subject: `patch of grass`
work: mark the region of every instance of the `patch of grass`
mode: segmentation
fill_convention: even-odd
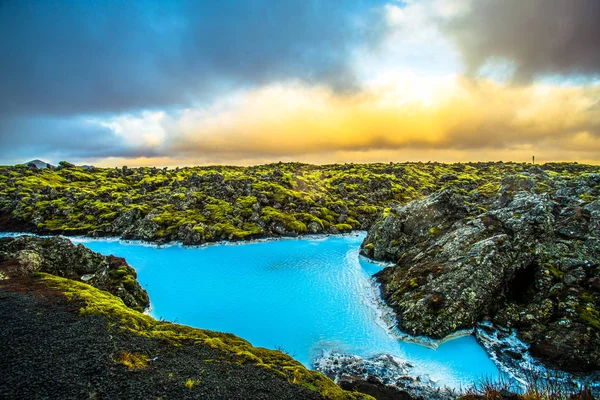
[[[486,378],[464,391],[464,393],[457,400],[501,400],[505,399],[522,400],[590,400],[594,398],[591,393],[588,386],[577,387],[569,385],[559,378],[559,374],[550,372],[547,375],[543,376],[531,370],[526,378],[525,387],[520,387],[514,382],[503,379],[496,381]]]
[[[130,369],[142,369],[148,366],[148,356],[144,354],[140,353],[134,353],[126,352],[122,351],[113,356],[113,359],[115,363],[123,365]]]
[[[192,390],[194,386],[196,386],[200,384],[202,382],[198,379],[195,379],[187,378],[184,384],[188,389]]]

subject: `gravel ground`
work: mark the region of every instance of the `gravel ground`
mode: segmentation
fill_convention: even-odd
[[[67,301],[62,294],[48,289],[36,279],[23,278],[0,281],[0,399],[253,399],[321,399],[319,394],[299,385],[290,384],[286,379],[255,365],[240,365],[230,361],[224,353],[204,345],[185,345],[176,347],[164,342],[109,330],[107,319],[101,316],[78,316],[79,304]],[[123,352],[144,354],[149,364],[143,368],[133,369],[114,361]]]

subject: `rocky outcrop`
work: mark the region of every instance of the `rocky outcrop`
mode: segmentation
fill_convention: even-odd
[[[442,338],[459,329],[471,328],[479,321],[489,319],[501,326],[517,329],[519,337],[531,346],[531,354],[557,367],[573,371],[586,371],[600,368],[600,227],[600,174],[583,174],[571,179],[555,179],[543,170],[538,173],[506,177],[499,192],[489,198],[462,191],[446,190],[392,209],[371,228],[361,248],[363,254],[374,259],[392,261],[396,264],[377,273],[384,300],[396,311],[399,328],[411,334]]]
[[[94,252],[80,244],[76,246],[66,238],[58,237],[50,237],[46,238],[29,236],[21,236],[16,238],[0,238],[0,279],[7,279],[28,276],[37,272],[43,272],[70,279],[85,282],[95,287],[109,292],[121,298],[126,305],[139,311],[145,310],[149,305],[149,299],[146,291],[138,284],[136,271],[129,266],[124,258],[112,256],[105,257],[99,253]]]
[[[366,359],[359,356],[332,352],[323,355],[314,361],[314,368],[335,381],[338,385],[347,390],[356,389],[380,399],[408,400],[415,399],[448,400],[456,399],[457,394],[448,388],[438,386],[426,377],[416,377],[411,373],[412,365],[395,357],[386,354],[376,355]]]

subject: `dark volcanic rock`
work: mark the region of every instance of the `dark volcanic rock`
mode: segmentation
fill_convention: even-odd
[[[77,302],[75,305],[59,292],[50,290],[40,281],[29,278],[16,278],[0,281],[0,366],[0,399],[198,399],[227,399],[246,400],[291,399],[314,400],[325,399],[322,395],[299,384],[291,383],[286,377],[249,362],[243,362],[214,347],[193,341],[182,342],[175,345],[165,340],[136,335],[126,330],[115,329],[114,321],[108,316],[81,314]],[[127,357],[137,357],[142,363],[135,365],[127,364]],[[346,398],[360,398],[349,393]]]
[[[454,223],[469,214],[469,207],[461,196],[450,190],[445,190],[422,199],[416,200],[405,205],[392,210],[389,214],[385,216],[369,231],[364,244],[372,243],[377,246],[363,246],[363,252],[368,256],[377,260],[396,261],[405,253],[406,246],[410,244],[423,242],[451,228]]]
[[[457,398],[457,394],[449,389],[439,387],[426,377],[416,377],[411,375],[412,365],[388,354],[377,355],[366,359],[355,355],[335,353],[326,353],[314,361],[314,368],[332,379],[345,390],[356,390],[373,396],[377,399],[388,400],[406,400],[417,399],[450,400]]]
[[[82,245],[74,245],[70,240],[60,237],[52,237],[44,238],[29,236],[22,236],[15,238],[0,238],[0,278],[14,278],[27,276],[37,272],[43,272],[79,281],[83,281],[100,289],[105,290],[121,298],[126,305],[140,311],[146,309],[149,305],[149,299],[147,293],[139,284],[136,279],[137,275],[134,269],[128,265],[125,259],[112,256],[106,257],[89,249]]]
[[[405,391],[394,387],[384,385],[376,377],[371,377],[366,380],[354,377],[346,377],[337,381],[338,385],[345,390],[352,391],[356,391],[367,394],[378,400],[413,400],[415,398]]]
[[[533,174],[521,177],[507,176],[498,195],[483,199],[450,191],[443,191],[394,209],[373,226],[362,245],[362,253],[376,259],[396,262],[395,266],[387,268],[377,274],[384,299],[397,313],[399,328],[411,334],[442,338],[459,329],[470,328],[487,317],[499,325],[517,329],[520,338],[530,345],[534,356],[561,368],[573,371],[587,371],[600,368],[600,202],[595,174],[584,175],[568,182],[543,179]],[[540,185],[546,185],[543,195],[538,193]]]

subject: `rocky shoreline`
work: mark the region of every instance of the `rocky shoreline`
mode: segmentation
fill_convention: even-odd
[[[452,400],[460,396],[457,392],[444,387],[440,387],[426,376],[416,376],[410,370],[414,367],[409,363],[391,355],[383,354],[374,356],[367,359],[354,355],[331,352],[327,352],[313,361],[314,369],[327,376],[343,388],[349,389],[362,387],[364,392],[372,395],[379,399],[411,399]]]
[[[415,336],[423,335],[437,339],[461,329],[474,329],[482,320],[491,320],[497,325],[516,329],[518,338],[527,344],[533,357],[553,368],[579,374],[595,373],[600,367],[600,277],[600,202],[598,198],[600,174],[588,174],[572,180],[550,179],[543,170],[537,174],[505,178],[498,193],[484,199],[449,189],[392,209],[371,228],[361,247],[361,253],[370,258],[395,262],[376,275],[384,300],[396,311],[398,328]],[[485,343],[484,334],[479,333],[480,342]],[[500,363],[508,363],[504,357]],[[541,183],[545,189],[540,193]]]
[[[488,321],[478,324],[473,334],[502,372],[506,373],[510,378],[515,380],[517,385],[526,386],[532,379],[553,382],[573,392],[584,386],[589,388],[595,396],[600,396],[600,371],[592,371],[585,373],[571,373],[546,366],[541,362],[533,357],[527,344],[520,340],[516,330],[499,327]]]
[[[74,246],[69,239],[58,237],[40,237],[23,235],[13,238],[4,237],[0,238],[0,279],[10,279],[26,277],[36,273],[47,273],[86,283],[117,296],[129,307],[138,311],[145,311],[149,306],[149,298],[147,292],[138,284],[136,271],[122,258],[113,256],[107,257],[93,252],[81,245]]]
[[[0,239],[0,319],[0,364],[5,367],[0,375],[0,398],[99,399],[109,398],[248,399],[372,399],[367,395],[345,391],[320,373],[308,370],[301,364],[282,352],[253,347],[250,343],[233,335],[188,327],[154,319],[140,311],[148,305],[148,297],[140,287],[125,260],[112,256],[106,257],[59,237],[45,238],[25,236]]]

